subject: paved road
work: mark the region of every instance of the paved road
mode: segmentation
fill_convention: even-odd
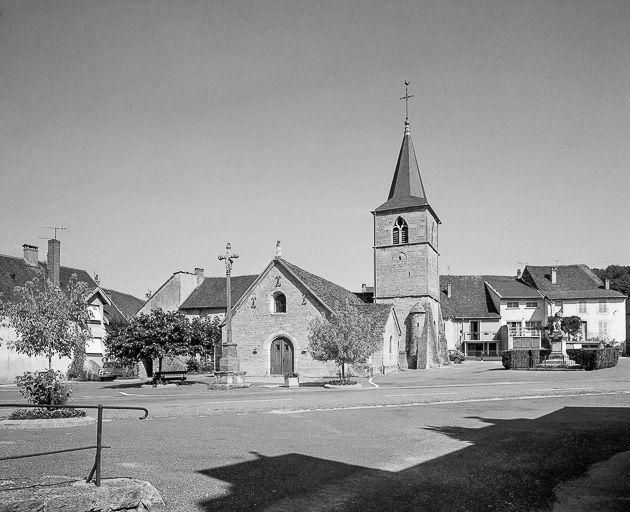
[[[150,418],[140,421],[128,412],[108,411],[104,442],[113,446],[105,453],[104,476],[133,476],[151,481],[159,490],[172,511],[271,510],[550,510],[554,505],[560,511],[576,493],[572,483],[582,477],[580,488],[588,489],[589,469],[601,469],[609,482],[618,475],[610,475],[610,461],[617,461],[614,471],[629,471],[621,457],[630,449],[630,360],[623,359],[617,368],[595,372],[508,372],[491,362],[472,362],[449,368],[376,377],[373,384],[363,380],[361,390],[333,391],[314,386],[295,389],[256,386],[227,392],[208,390],[204,379],[190,385],[164,389],[142,388],[132,383],[88,383],[77,385],[74,402],[148,406]],[[5,488],[36,479],[62,480],[82,477],[92,465],[88,451],[0,464],[0,484]],[[0,454],[18,454],[60,447],[94,444],[94,427],[31,431],[0,431]],[[622,486],[617,491],[604,493],[592,510],[630,510],[630,488]],[[0,389],[0,402],[17,400],[16,388],[4,387]]]

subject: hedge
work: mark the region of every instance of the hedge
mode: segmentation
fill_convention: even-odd
[[[534,367],[542,362],[542,360],[548,356],[552,352],[548,349],[533,349],[529,350],[509,350],[502,353],[502,363],[505,369],[518,369]]]
[[[574,361],[588,371],[614,367],[618,364],[619,356],[619,348],[605,347],[607,348],[587,349],[567,349],[567,354],[570,359]]]

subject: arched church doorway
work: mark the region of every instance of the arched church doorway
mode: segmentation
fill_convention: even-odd
[[[274,340],[273,341],[270,348],[270,374],[275,375],[282,375],[294,371],[294,351],[292,342],[286,338],[281,337]]]

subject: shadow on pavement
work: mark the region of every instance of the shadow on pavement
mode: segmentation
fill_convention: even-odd
[[[198,501],[202,511],[241,510],[306,510],[381,511],[424,510],[439,511],[502,510],[516,511],[549,510],[554,500],[553,489],[557,484],[582,475],[591,464],[608,459],[619,452],[630,450],[630,408],[599,408],[567,407],[539,418],[502,420],[477,418],[489,425],[480,429],[451,426],[425,428],[452,438],[469,442],[470,446],[395,473],[292,453],[270,458],[256,453],[255,460],[224,467],[201,470],[201,474],[229,483],[231,492],[226,496]],[[409,454],[421,453],[423,446],[410,441]],[[625,477],[610,474],[611,480]]]

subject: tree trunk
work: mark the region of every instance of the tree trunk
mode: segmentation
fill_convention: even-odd
[[[342,377],[342,381],[345,381],[345,364],[343,361],[341,364]]]
[[[159,363],[158,373],[159,375],[159,381],[162,381],[162,357],[159,357],[158,361]]]

